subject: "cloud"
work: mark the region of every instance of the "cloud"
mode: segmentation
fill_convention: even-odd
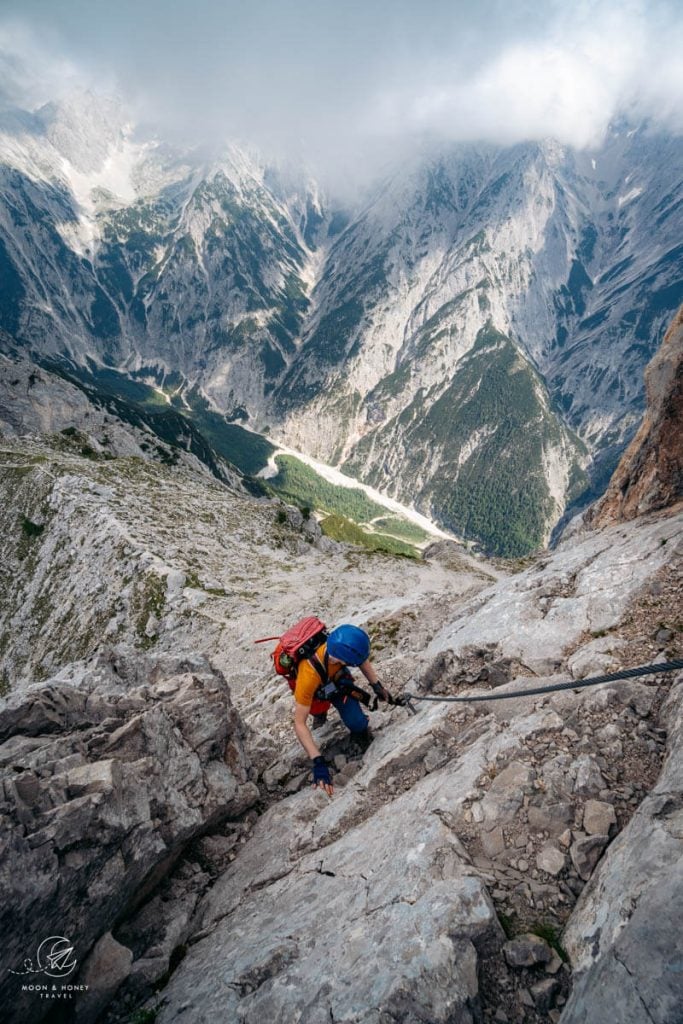
[[[367,126],[396,135],[424,132],[454,140],[485,140],[507,143],[550,136],[579,147],[597,144],[610,121],[622,114],[638,119],[650,118],[679,133],[683,128],[683,68],[679,56],[683,39],[682,16],[668,20],[639,4],[622,5],[604,4],[584,5],[583,17],[576,17],[579,9],[557,14],[540,38],[503,44],[498,51],[487,56],[467,75],[456,66],[435,69],[424,83],[408,80],[398,91],[385,91],[378,102],[377,110],[367,118]]]
[[[5,20],[0,26],[0,103],[6,106],[20,106],[27,109],[34,109],[51,99],[59,99],[83,84],[83,76],[75,64],[60,53],[59,40],[53,39],[51,48],[40,42],[28,26],[17,21]]]
[[[674,0],[548,0],[542,5],[528,0],[431,0],[419,6],[410,0],[292,0],[256,0],[250,5],[229,0],[81,0],[4,0],[7,21],[0,28],[0,55],[6,55],[0,88],[11,99],[35,104],[59,94],[76,79],[108,89],[114,82],[140,117],[177,139],[212,144],[231,138],[255,144],[267,153],[305,160],[324,173],[343,178],[430,140],[482,140],[507,143],[548,136],[582,147],[597,142],[609,121],[620,113],[659,120],[677,132],[683,131],[683,8]]]

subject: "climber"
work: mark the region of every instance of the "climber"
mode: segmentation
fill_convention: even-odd
[[[333,788],[329,769],[314,740],[307,722],[314,700],[328,702],[336,708],[356,743],[362,751],[366,750],[372,740],[369,724],[360,702],[369,703],[367,694],[355,686],[348,666],[358,667],[370,684],[377,698],[390,703],[401,703],[401,698],[394,699],[380,681],[370,659],[370,639],[362,629],[349,624],[336,627],[310,658],[299,663],[293,692],[295,700],[294,729],[298,739],[313,762],[313,786],[322,788],[331,797]],[[327,713],[324,709],[316,718],[321,719]]]

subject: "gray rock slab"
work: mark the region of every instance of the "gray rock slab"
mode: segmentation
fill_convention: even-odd
[[[456,651],[468,645],[495,644],[501,656],[516,658],[541,673],[554,669],[553,652],[560,651],[586,631],[608,630],[618,624],[629,601],[671,556],[662,542],[674,537],[680,526],[674,517],[657,521],[642,519],[624,529],[618,525],[601,531],[566,539],[543,567],[533,566],[514,578],[498,582],[473,602],[470,614],[460,616],[437,633],[427,651],[431,657],[448,648]]]
[[[248,1024],[290,1024],[308,1006],[322,1021],[341,1020],[353,1024],[373,1020],[381,1007],[389,1019],[471,1024],[478,987],[475,940],[503,937],[483,883],[466,863],[456,836],[434,814],[406,829],[405,819],[390,805],[322,850],[302,857],[285,877],[243,894],[227,908],[211,934],[191,947],[164,992],[165,1003],[157,1019],[161,1024],[188,1019],[186,1009],[191,1006],[193,1023],[236,1019]],[[299,794],[284,803],[311,806],[310,794]]]
[[[574,988],[562,1017],[563,1024],[579,1024],[588,1020],[613,1020],[625,1024],[678,1024],[683,1018],[683,975],[680,946],[677,939],[683,912],[683,887],[679,878],[675,887],[652,888],[642,905],[636,907],[616,939],[587,972],[575,976]]]
[[[599,869],[584,889],[561,939],[574,967],[574,989],[562,1016],[563,1024],[581,1024],[587,1019],[619,1020],[629,1024],[670,1024],[680,1020],[683,1003],[683,963],[678,939],[683,910],[683,675],[674,679],[669,697],[661,712],[668,729],[668,755],[657,784],[607,850]]]

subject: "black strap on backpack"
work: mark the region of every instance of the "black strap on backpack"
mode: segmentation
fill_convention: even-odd
[[[309,662],[316,671],[320,677],[321,683],[314,696],[318,700],[330,700],[331,697],[335,696],[339,689],[336,683],[330,679],[328,670],[329,656],[325,651],[324,664],[319,660],[318,654],[314,652],[308,659]]]
[[[316,653],[314,653],[307,659],[317,672],[321,679],[322,684],[329,682],[328,665],[328,656],[326,652],[324,660],[325,664],[322,663]]]
[[[328,639],[328,634],[326,630],[321,630],[317,633],[308,639],[296,651],[298,661],[307,660],[313,660],[316,650]]]

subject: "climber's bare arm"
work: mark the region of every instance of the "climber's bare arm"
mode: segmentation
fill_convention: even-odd
[[[311,759],[320,756],[320,752],[314,740],[311,732],[307,724],[307,719],[310,713],[310,707],[297,703],[295,704],[294,719],[294,729],[298,739],[306,752]]]
[[[378,682],[378,676],[369,658],[358,667],[369,683],[373,684]]]

